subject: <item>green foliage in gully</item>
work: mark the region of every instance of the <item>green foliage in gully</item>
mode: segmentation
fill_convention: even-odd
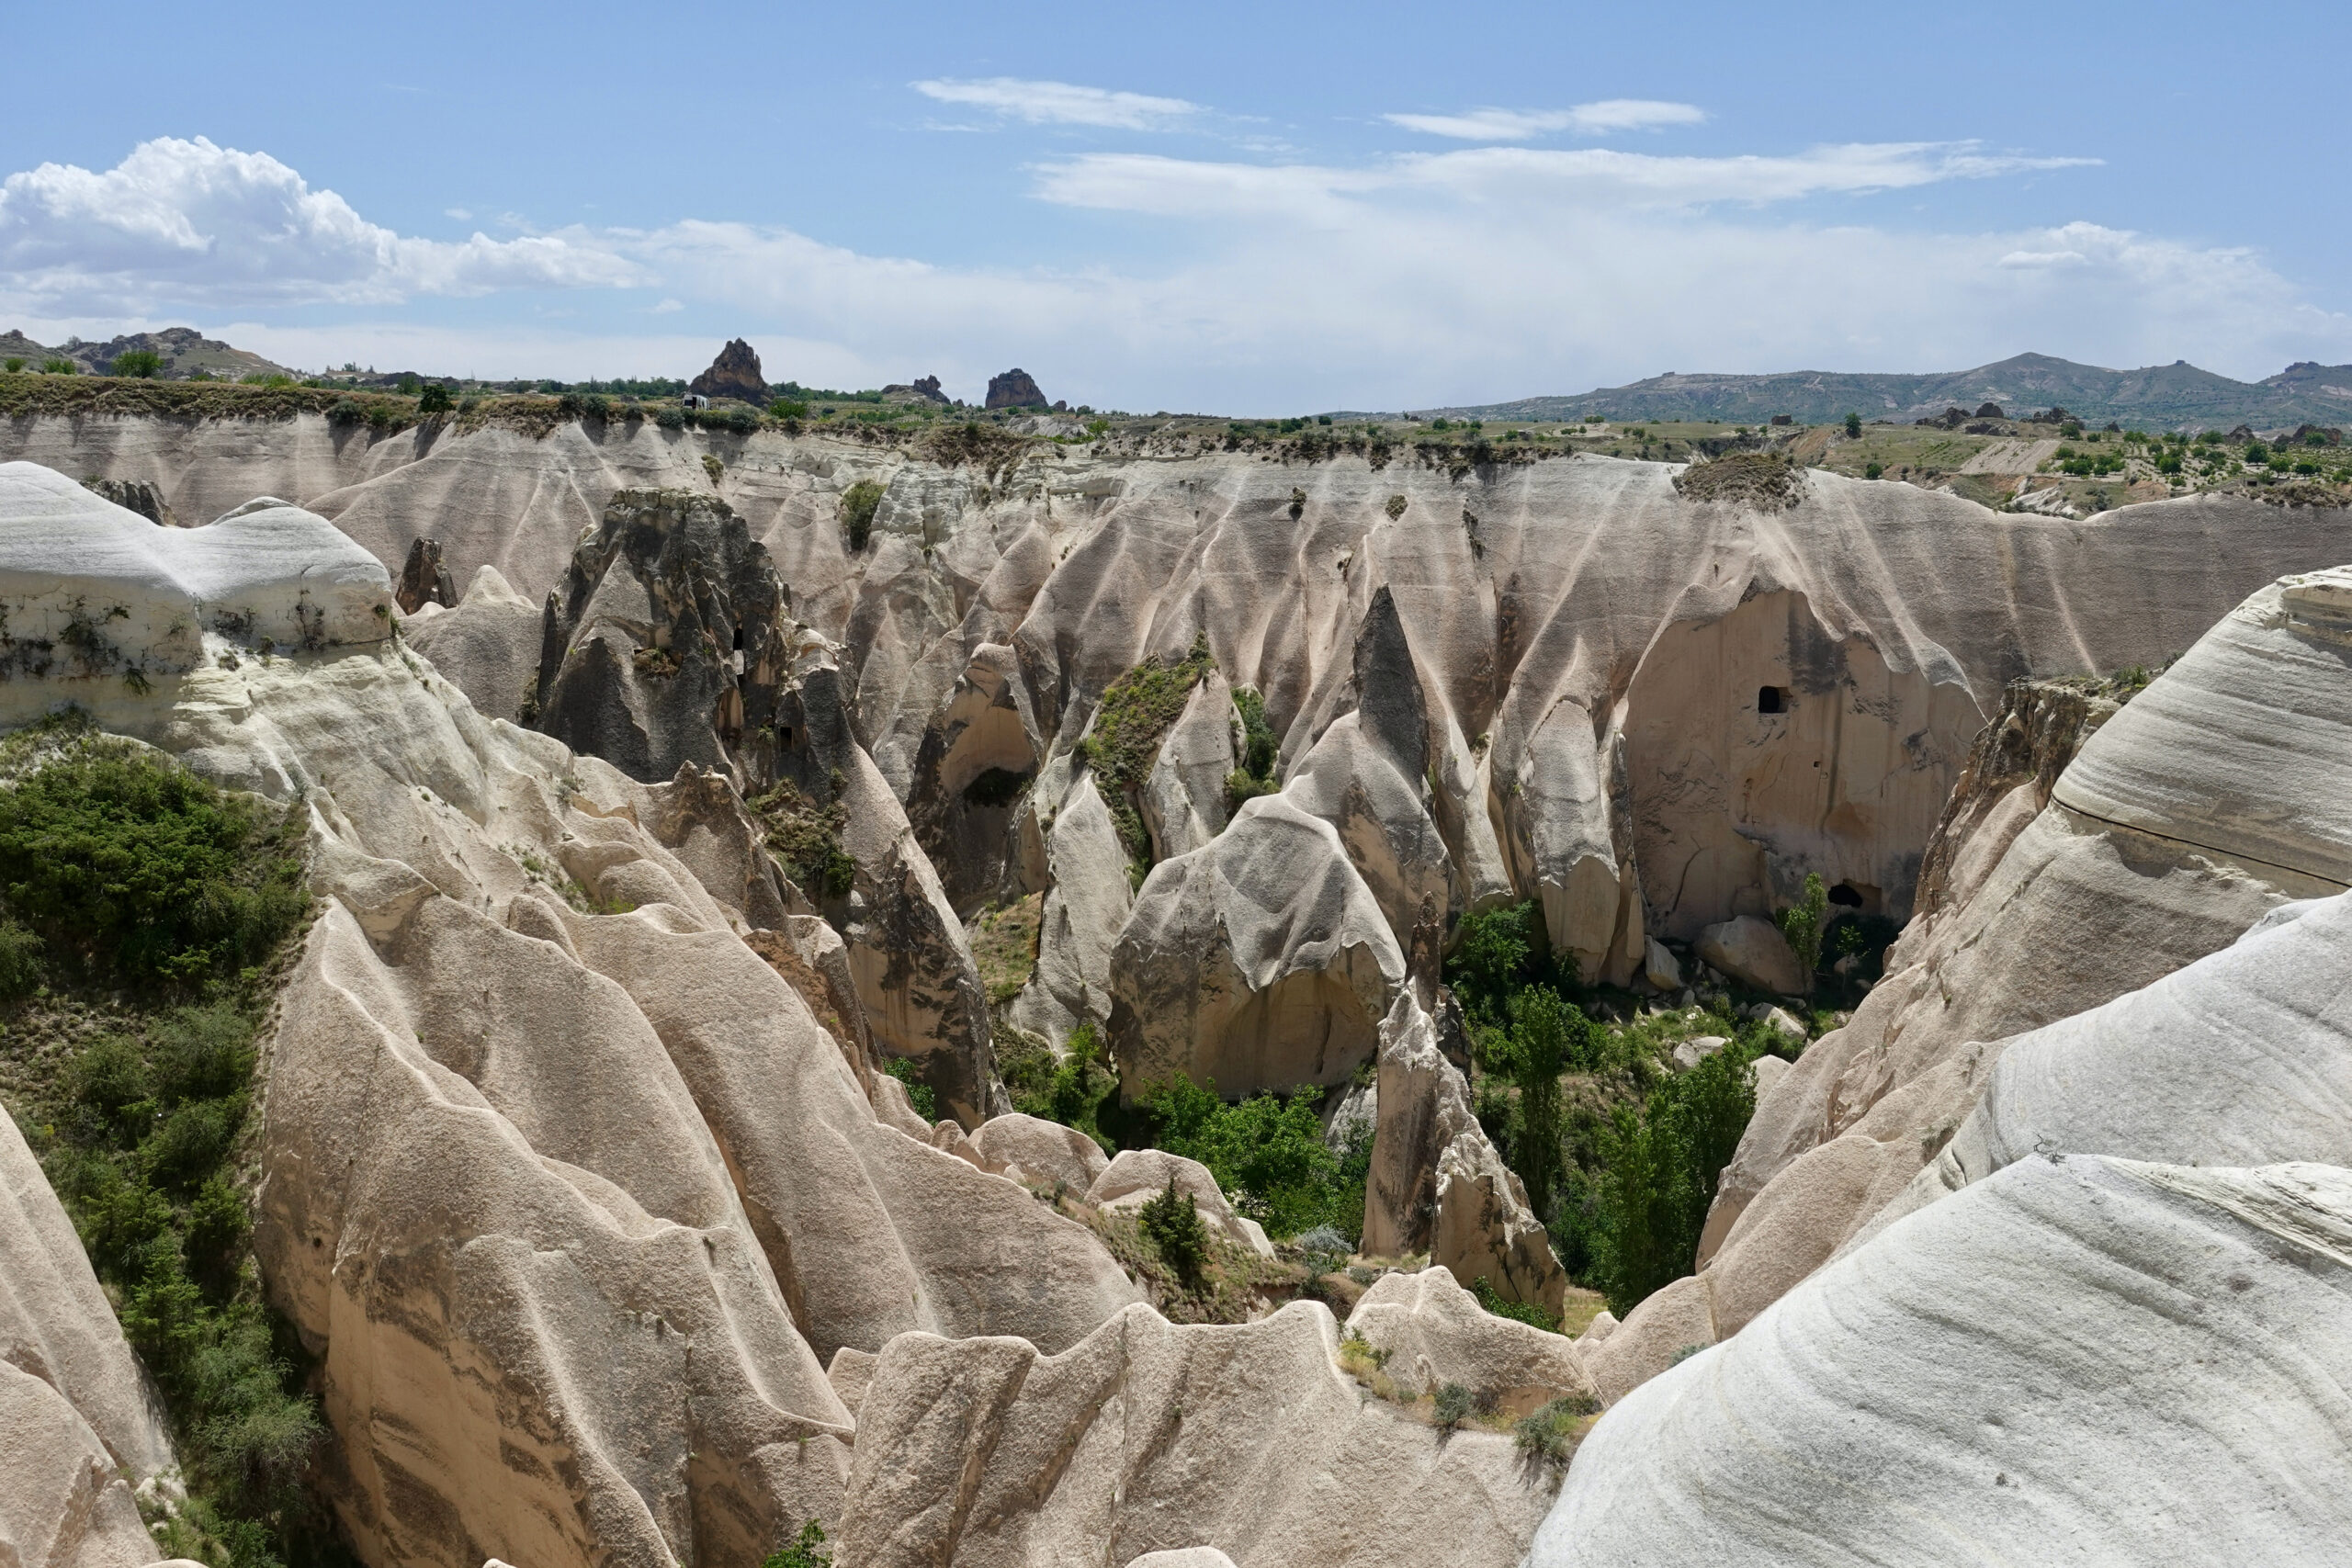
[[[0,746],[0,769],[15,776],[0,797],[0,978],[13,1044],[65,994],[112,998],[119,1027],[85,1041],[55,1079],[13,1108],[75,1224],[130,1342],[162,1392],[190,1496],[158,1537],[158,1556],[193,1556],[225,1568],[257,1568],[333,1553],[333,1533],[302,1483],[322,1426],[261,1294],[249,1250],[250,1212],[234,1164],[247,1116],[266,966],[306,918],[296,817],[226,793],[134,743],[98,737],[83,718],[69,716],[20,731]]]

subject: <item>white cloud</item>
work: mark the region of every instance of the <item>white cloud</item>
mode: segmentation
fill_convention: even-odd
[[[997,77],[981,79],[933,79],[911,83],[915,90],[937,101],[985,108],[1000,116],[1034,124],[1064,124],[1133,130],[1158,130],[1201,112],[1201,107],[1185,100],[1048,81]]]
[[[1449,139],[1486,141],[1524,141],[1547,132],[1574,131],[1589,134],[1701,123],[1708,117],[1702,109],[1689,104],[1648,99],[1611,99],[1579,105],[1564,110],[1518,111],[1488,107],[1453,115],[1392,113],[1382,118],[1402,128]]]
[[[419,294],[464,295],[510,288],[624,284],[634,276],[630,265],[613,254],[546,235],[495,242],[480,233],[454,243],[407,238],[365,220],[334,191],[311,190],[297,172],[269,155],[220,148],[208,140],[163,139],[142,142],[110,171],[48,164],[0,181],[0,280],[19,302],[106,302],[133,311],[164,299],[194,303],[382,303]]]
[[[1149,263],[999,269],[865,254],[780,227],[696,220],[650,231],[575,228],[513,242],[435,245],[379,229],[273,160],[192,142],[142,146],[126,170],[160,147],[236,198],[158,176],[43,169],[0,183],[0,325],[18,318],[42,342],[188,320],[289,364],[364,363],[500,376],[690,374],[727,334],[748,335],[774,377],[820,385],[878,385],[934,372],[968,398],[1007,365],[1024,365],[1053,396],[1103,405],[1250,413],[1478,400],[1611,384],[1664,369],[1962,368],[2028,348],[2113,366],[2191,360],[2234,376],[2260,376],[2292,359],[2352,360],[2352,319],[2325,310],[2252,253],[2084,223],[1991,232],[1821,220],[1795,202],[2018,174],[2068,162],[1991,154],[1972,144],[1862,143],[1785,154],[1677,159],[1602,149],[1470,148],[1348,167],[1087,154],[1037,169],[1036,194],[1049,203],[1132,214],[1159,243]],[[425,296],[611,281],[648,291],[617,298],[584,286],[563,297],[573,319],[472,310],[457,324]],[[673,305],[728,332],[656,336],[641,330]],[[290,322],[272,313],[288,300],[345,304]]]

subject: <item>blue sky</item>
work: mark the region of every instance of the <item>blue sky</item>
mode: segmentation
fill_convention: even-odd
[[[2031,349],[2110,366],[2189,361],[2251,378],[2301,358],[2352,361],[2341,123],[2346,9],[2290,3],[2243,15],[2207,6],[828,6],[114,5],[85,3],[15,14],[0,149],[0,321],[50,339],[186,322],[306,367],[346,361],[481,376],[693,374],[729,335],[750,339],[772,380],[869,385],[934,372],[967,398],[1013,363],[1073,403],[1260,414],[1496,400],[1686,370],[1953,369]]]

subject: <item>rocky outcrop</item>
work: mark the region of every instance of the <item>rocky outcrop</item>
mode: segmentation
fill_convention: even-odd
[[[1043,409],[1048,405],[1048,400],[1027,372],[1017,367],[990,378],[984,405],[987,409]]]
[[[477,572],[463,599],[446,610],[434,601],[401,623],[401,638],[464,692],[476,709],[486,716],[522,723],[536,716],[543,610],[514,592],[494,567],[484,565]]]
[[[2339,1391],[2352,1377],[2352,1309],[2342,1260],[2352,1254],[2352,1176],[2324,1166],[2189,1168],[2073,1155],[2024,1160],[1903,1221],[1807,1280],[1734,1338],[1681,1361],[1616,1404],[1585,1440],[1528,1560],[1536,1568],[1642,1562],[1748,1564],[2051,1561],[2126,1565],[2166,1559],[2188,1540],[2275,1564],[2335,1562],[2352,1517],[2331,1461],[2352,1438]]]
[[[1468,1568],[1509,1568],[1519,1562],[1550,1489],[1523,1472],[1509,1436],[1473,1429],[1444,1435],[1367,1396],[1335,1363],[1340,1329],[1320,1303],[1299,1303],[1243,1326],[1173,1326],[1146,1306],[1132,1307],[1079,1345],[1050,1358],[1021,1340],[900,1337],[884,1349],[863,1404],[840,1557],[873,1568],[954,1562],[960,1568],[1012,1568],[1050,1562],[1130,1563],[1148,1553],[1213,1548],[1252,1568],[1369,1568],[1396,1562],[1402,1542],[1442,1540],[1444,1561]]]
[[[1170,1186],[1192,1198],[1196,1211],[1213,1233],[1270,1258],[1275,1252],[1260,1225],[1235,1212],[1211,1172],[1199,1162],[1159,1149],[1130,1149],[1119,1153],[1096,1175],[1085,1193],[1085,1201],[1105,1213],[1133,1213]]]
[[[972,1134],[973,1145],[987,1162],[1019,1174],[1030,1186],[1065,1190],[1073,1194],[1085,1194],[1111,1163],[1098,1144],[1077,1129],[1014,1111],[989,1120]]]
[[[403,615],[413,615],[428,604],[452,608],[458,603],[454,580],[444,561],[439,540],[420,537],[413,541],[400,574],[394,596]]]
[[[1363,1252],[1391,1258],[1423,1252],[1466,1287],[1484,1278],[1504,1300],[1534,1303],[1557,1314],[1565,1295],[1566,1279],[1540,1221],[1530,1210],[1523,1184],[1504,1165],[1471,1111],[1468,1081],[1438,1048],[1436,1028],[1410,993],[1400,995],[1380,1027],[1375,1134],[1367,1180]]]
[[[1159,863],[1147,879],[1112,956],[1110,1037],[1127,1097],[1181,1075],[1228,1097],[1343,1081],[1376,1050],[1380,1020],[1405,977],[1403,954],[1332,826],[1279,795],[1248,801],[1226,832],[1199,851]]]
[[[1529,1325],[1487,1314],[1446,1268],[1434,1267],[1413,1273],[1392,1272],[1382,1275],[1350,1313],[1347,1328],[1377,1352],[1386,1352],[1381,1368],[1400,1389],[1432,1394],[1447,1384],[1460,1384],[1512,1416],[1525,1415],[1557,1398],[1594,1398],[1595,1390],[1577,1342]]]
[[[1702,928],[1694,950],[1702,961],[1731,978],[1754,989],[1784,996],[1797,996],[1810,989],[1810,979],[1785,937],[1771,922],[1751,915]]]
[[[1717,1327],[1730,1335],[1857,1235],[1939,1153],[1976,1106],[2007,1038],[2101,1005],[2225,946],[2283,898],[2337,893],[2352,876],[2340,793],[2322,784],[2352,761],[2352,687],[2327,611],[2306,608],[2346,578],[2334,572],[2291,578],[2256,592],[2121,711],[2107,717],[2047,784],[2048,763],[2099,711],[2039,703],[2030,692],[1976,750],[1974,797],[1957,803],[1950,822],[1967,838],[1931,849],[1936,899],[1889,953],[1888,972],[1847,1024],[1812,1045],[1758,1111],[1722,1180],[1700,1253]],[[2033,740],[2033,713],[2051,714],[2049,739]]]
[[[103,499],[164,526],[179,526],[180,522],[155,485],[146,480],[92,478],[84,480],[85,488]]]
[[[689,382],[689,392],[715,399],[731,399],[763,406],[769,399],[770,389],[763,378],[759,356],[743,339],[731,339],[723,346],[710,367]]]

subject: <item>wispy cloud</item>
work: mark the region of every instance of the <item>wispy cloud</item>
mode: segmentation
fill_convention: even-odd
[[[930,79],[910,84],[915,90],[937,101],[982,108],[1003,118],[1036,124],[1063,124],[1132,130],[1161,130],[1203,112],[1201,107],[1186,100],[1049,81],[996,77],[978,79]]]
[[[1598,101],[1558,110],[1525,111],[1488,107],[1451,115],[1390,113],[1382,117],[1390,123],[1421,133],[1457,140],[1483,141],[1515,141],[1563,131],[1593,134],[1702,123],[1708,118],[1697,106],[1669,101],[1621,98]]]

